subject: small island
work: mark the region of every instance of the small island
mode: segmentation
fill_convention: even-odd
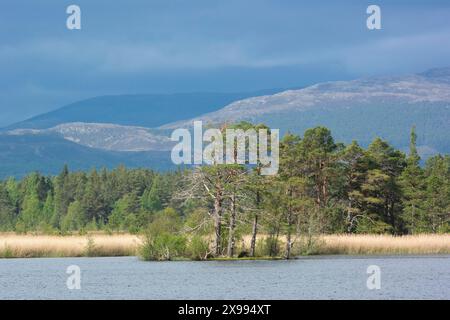
[[[252,166],[223,164],[202,166],[167,172],[157,172],[147,169],[127,169],[122,166],[112,170],[70,172],[67,165],[58,176],[44,176],[35,172],[19,180],[11,178],[0,183],[0,257],[7,258],[30,257],[137,256],[145,260],[222,260],[245,259],[290,259],[307,255],[347,254],[352,255],[450,254],[449,202],[450,156],[436,155],[422,162],[417,152],[415,127],[411,130],[409,155],[397,150],[383,140],[376,137],[366,150],[356,142],[346,145],[335,142],[329,129],[322,127],[308,129],[302,136],[286,134],[280,144],[280,169],[277,175],[261,175],[261,165]],[[249,122],[240,122],[233,127],[245,129],[254,127]]]

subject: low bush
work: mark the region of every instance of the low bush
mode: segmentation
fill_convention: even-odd
[[[151,260],[162,261],[171,260],[177,257],[183,257],[185,253],[186,249],[186,240],[185,236],[172,234],[165,232],[153,234],[154,233],[147,232],[144,237],[143,243],[139,251],[140,257],[144,260],[148,261]]]
[[[201,236],[200,235],[196,235],[191,238],[191,239],[188,246],[187,251],[189,258],[193,260],[206,260],[208,257],[210,253],[210,249],[209,242]]]

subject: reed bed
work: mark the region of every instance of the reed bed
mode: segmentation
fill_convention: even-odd
[[[72,235],[68,236],[32,235],[0,234],[0,258],[20,258],[43,257],[71,257],[94,256],[129,256],[136,255],[136,251],[140,243],[140,239],[137,236],[125,234],[110,235],[102,234],[97,234],[85,236]]]
[[[127,234],[117,234],[109,235],[100,233],[87,235],[54,236],[50,235],[19,235],[12,233],[0,233],[0,258],[60,257],[105,256],[135,256],[142,241],[138,236]],[[436,235],[425,235],[400,236],[380,235],[326,235],[318,237],[314,254],[329,255],[337,254],[360,255],[395,255],[402,254],[411,255],[434,254],[450,254],[450,234]]]
[[[438,235],[432,234],[424,234],[422,235],[392,236],[388,235],[327,235],[321,237],[322,243],[319,243],[318,254],[338,254],[361,255],[393,255],[402,254],[411,255],[434,254],[450,254],[450,234],[442,234]]]

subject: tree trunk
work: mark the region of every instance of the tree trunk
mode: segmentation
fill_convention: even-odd
[[[269,256],[272,257],[278,254],[278,245],[279,233],[280,229],[278,225],[276,229],[275,235],[272,234],[271,236],[270,247]]]
[[[221,255],[221,239],[222,217],[222,202],[221,195],[219,192],[215,199],[214,204],[214,215],[215,237],[215,256],[217,256]]]
[[[389,207],[390,217],[390,222],[393,228],[394,232],[394,234],[397,234],[396,224],[395,213],[395,202],[393,201],[391,201],[390,208]]]
[[[289,227],[286,237],[286,246],[285,255],[285,259],[290,259],[291,249],[292,245],[291,240],[291,232]]]
[[[250,256],[253,257],[255,256],[256,239],[257,235],[258,217],[258,212],[261,200],[261,196],[259,191],[257,191],[256,194],[256,204],[257,212],[255,212],[252,229],[252,235],[250,249]]]
[[[351,210],[352,208],[352,202],[350,199],[349,202],[347,210],[347,233],[351,234],[353,227],[353,222]]]
[[[292,230],[293,218],[293,214],[292,210],[291,203],[289,203],[287,211],[286,221],[287,221],[286,243],[285,255],[284,258],[286,259],[290,259],[292,244],[291,234]],[[293,191],[290,187],[289,190],[289,199],[292,199],[294,194],[293,195]]]
[[[229,235],[227,253],[228,257],[233,257],[234,253],[235,245],[235,239],[234,235],[236,222],[236,198],[234,193],[231,198],[231,208],[229,226]]]
[[[256,213],[255,212],[252,229],[252,234],[250,250],[250,256],[252,257],[256,256],[255,255],[256,240],[257,234],[258,218],[258,214]]]

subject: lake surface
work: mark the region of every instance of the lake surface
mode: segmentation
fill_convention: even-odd
[[[289,261],[161,262],[143,262],[134,257],[92,258],[0,259],[0,299],[434,299],[450,299],[450,255],[445,256],[397,257],[364,257],[332,256],[310,257]],[[66,283],[69,276],[66,271],[70,265],[80,266],[81,274],[81,290],[68,290]],[[366,283],[369,276],[367,269],[371,264],[380,267],[380,289],[369,290]]]

